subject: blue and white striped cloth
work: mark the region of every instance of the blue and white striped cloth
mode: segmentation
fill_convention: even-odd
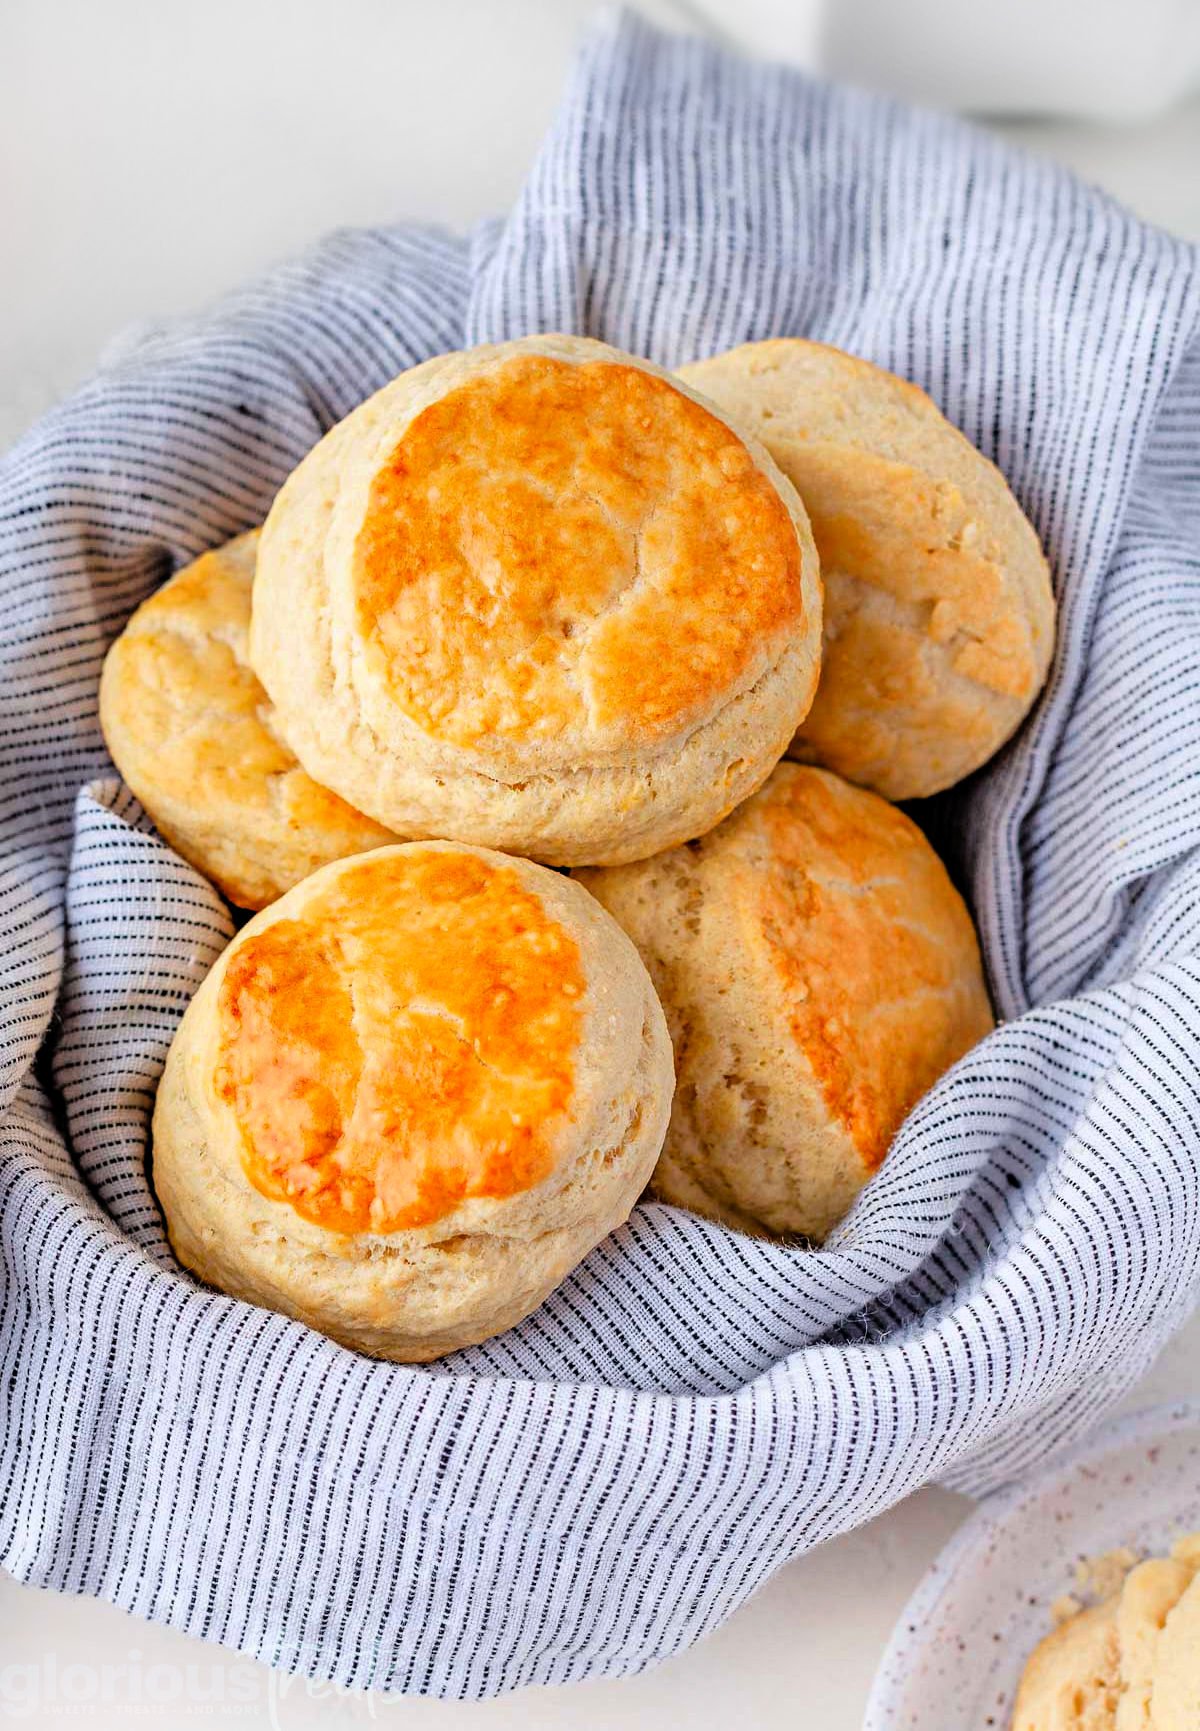
[[[1146,227],[1066,174],[954,123],[724,56],[618,15],[595,29],[516,210],[465,241],[410,227],[342,235],[194,322],[145,338],[32,431],[0,471],[2,793],[0,1562],[21,1580],[92,1595],[311,1675],[394,1690],[477,1697],[524,1684],[634,1672],[714,1628],[781,1562],[875,1514],[930,1477],[978,1490],[999,1483],[1085,1428],[1136,1378],[1194,1302],[1200,1266],[1200,275],[1196,251]],[[929,820],[970,884],[1004,1025],[918,1106],[875,1184],[819,1254],[752,1241],[663,1206],[644,1206],[519,1330],[425,1369],[396,1368],[352,1355],[295,1323],[199,1288],[173,1265],[145,1173],[151,1095],[178,1015],[232,928],[219,897],[160,841],[108,765],[95,719],[100,658],[130,611],[174,566],[260,519],[285,473],[330,425],[395,372],[439,350],[548,328],[587,332],[671,365],[749,338],[800,332],[849,348],[918,381],[1007,474],[1053,555],[1061,604],[1061,643],[1048,695],[1012,750]]]

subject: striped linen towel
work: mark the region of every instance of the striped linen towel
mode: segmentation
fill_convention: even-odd
[[[1073,180],[957,123],[735,60],[617,14],[597,25],[515,212],[463,241],[411,227],[342,234],[196,321],[145,337],[31,432],[0,472],[2,783],[0,1563],[23,1581],[95,1596],[295,1670],[347,1684],[469,1698],[528,1684],[635,1672],[710,1631],[779,1565],[935,1477],[978,1492],[1009,1478],[1092,1424],[1144,1369],[1194,1301],[1200,1258],[1200,286],[1197,255]],[[198,1287],[174,1266],[145,1174],[153,1086],[181,1009],[232,929],[220,898],[161,842],[106,760],[95,718],[100,658],[131,610],[174,566],[260,519],[284,475],[329,426],[395,372],[441,349],[546,329],[586,332],[670,364],[751,338],[802,332],[850,349],[916,380],[1006,473],[1052,553],[1061,604],[1061,643],[1049,692],[1014,747],[929,820],[970,883],[1003,1024],[919,1105],[878,1178],[820,1253],[753,1241],[659,1204],[643,1206],[518,1330],[423,1369],[369,1362],[292,1322]]]

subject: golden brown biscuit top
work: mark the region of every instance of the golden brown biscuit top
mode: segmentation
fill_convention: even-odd
[[[136,611],[110,651],[105,673],[105,724],[120,733],[111,743],[127,776],[158,813],[164,793],[186,802],[193,813],[238,811],[246,822],[257,810],[280,808],[280,826],[344,834],[364,849],[388,838],[387,832],[306,775],[275,730],[272,707],[248,660],[247,644],[259,533],[255,530],[201,556],[172,577]]]
[[[552,739],[575,728],[612,748],[672,735],[702,719],[714,700],[776,659],[779,637],[802,620],[801,551],[784,499],[741,441],[719,418],[661,378],[630,365],[523,354],[458,387],[416,416],[374,479],[355,550],[353,581],[357,623],[393,700],[423,729],[459,745],[493,734],[514,742]]]
[[[109,693],[119,721],[132,735],[141,751],[159,753],[160,780],[179,780],[197,801],[256,800],[270,778],[296,765],[294,757],[265,724],[269,701],[245,658],[258,533],[253,533],[205,554],[177,573],[136,611],[110,652]]]
[[[791,755],[829,767],[896,800],[928,796],[979,768],[1011,736],[1037,695],[1049,668],[1054,639],[1055,608],[1048,567],[1035,532],[997,469],[945,418],[925,392],[866,361],[803,339],[783,338],[748,344],[680,369],[680,376],[758,438],[799,493],[809,514],[825,587],[822,672],[814,700],[796,735]]]
[[[747,810],[749,829],[741,841],[752,868],[742,875],[741,904],[748,942],[764,954],[786,1002],[792,1035],[803,1050],[832,1117],[844,1128],[869,1171],[879,1167],[897,1126],[937,1075],[991,1029],[992,1020],[977,968],[965,971],[965,957],[978,955],[969,915],[917,827],[886,802],[818,770],[786,765]],[[946,1049],[947,1000],[961,1000]]]
[[[258,1191],[332,1231],[383,1233],[435,1223],[469,1198],[507,1198],[540,1182],[554,1166],[556,1136],[573,1098],[585,982],[578,946],[513,870],[466,853],[416,849],[363,858],[337,873],[307,903],[302,917],[277,920],[238,944],[220,985],[216,1090],[237,1116],[245,1172]]]
[[[1014,606],[1000,548],[971,510],[960,489],[949,481],[935,481],[912,466],[818,440],[790,443],[776,441],[780,459],[804,496],[824,571],[845,573],[904,602],[927,608],[926,633],[930,642],[946,648],[954,671],[1004,697],[1028,702],[1040,685],[1042,668],[1030,618]]]

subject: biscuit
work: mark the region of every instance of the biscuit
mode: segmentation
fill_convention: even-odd
[[[708,829],[765,779],[809,707],[819,667],[821,599],[817,560],[803,506],[760,445],[655,367],[592,340],[545,335],[438,357],[405,373],[353,412],[313,449],[280,491],[264,529],[252,609],[251,660],[276,707],[282,731],[309,773],[395,832],[491,845],[559,865],[636,859]]]
[[[1054,605],[1048,569],[1035,533],[998,471],[945,419],[923,391],[862,360],[807,340],[783,339],[749,344],[681,369],[677,376],[706,394],[762,441],[804,499],[819,552],[826,593],[824,659],[818,692],[789,755],[823,765],[894,800],[922,797],[950,786],[983,764],[1011,736],[1034,702],[1048,671],[1054,636]]]
[[[1130,1569],[1118,1590],[1099,1604],[1078,1612],[1041,1641],[1028,1660],[1021,1680],[1012,1723],[1013,1731],[1121,1731],[1128,1726],[1153,1731],[1195,1731],[1200,1703],[1200,1537],[1180,1539],[1170,1557],[1155,1557]]]
[[[1169,1612],[1155,1651],[1151,1698],[1152,1716],[1149,1721],[1156,1731],[1195,1731],[1200,1713],[1200,1578],[1193,1576],[1191,1583]]]
[[[1120,1694],[1120,1649],[1116,1625],[1117,1600],[1113,1599],[1079,1613],[1050,1634],[1033,1654],[1024,1674],[1013,1721],[1014,1731],[1113,1731]]]
[[[258,534],[254,531],[208,553],[179,571],[136,611],[106,657],[100,691],[100,719],[108,749],[120,773],[170,845],[240,907],[264,907],[321,865],[395,840],[386,830],[310,779],[278,735],[268,698],[248,665],[246,649]]]
[[[389,847],[323,868],[248,923],[214,965],[185,1013],[168,1054],[153,1120],[153,1179],[177,1258],[201,1279],[242,1299],[283,1312],[366,1354],[416,1363],[492,1336],[530,1313],[602,1237],[627,1218],[654,1165],[665,1132],[673,1079],[670,1043],[661,1008],[633,945],[595,901],[570,880],[527,861],[451,844],[422,842]]]
[[[670,1127],[652,1183],[658,1197],[744,1229],[824,1238],[880,1164],[905,1115],[943,1071],[992,1028],[992,1019],[971,917],[917,826],[883,800],[819,769],[782,763],[759,793],[704,839],[638,864],[576,874],[635,940],[665,1008],[674,1043],[678,1081]]]

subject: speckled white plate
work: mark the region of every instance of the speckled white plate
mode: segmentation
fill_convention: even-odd
[[[984,1500],[927,1573],[899,1620],[877,1674],[864,1721],[864,1731],[1007,1731],[1016,1688],[1027,1655],[1051,1626],[1051,1605],[1074,1588],[1074,1563],[1125,1546],[1144,1554],[1163,1551],[1183,1532],[1200,1530],[1200,1403],[1156,1407],[1117,1422],[1021,1484]]]

